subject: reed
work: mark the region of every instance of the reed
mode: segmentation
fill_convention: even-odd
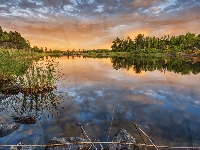
[[[4,49],[0,49],[0,91],[5,87],[13,82],[15,82],[15,78],[16,80],[17,76],[19,76],[25,73],[28,68],[31,64],[33,59],[35,56],[30,53],[24,51],[16,50]]]
[[[34,94],[51,91],[56,88],[55,83],[56,79],[54,76],[56,72],[55,66],[58,64],[53,61],[54,60],[47,60],[47,62],[46,63],[42,63],[34,62],[28,69],[23,76],[18,76],[17,81],[22,87],[22,93],[30,93]]]
[[[28,51],[13,49],[1,49],[0,47],[0,92],[6,87],[13,84],[17,83],[21,83],[26,90],[37,92],[39,90],[43,89],[52,89],[54,83],[52,74],[54,70],[53,65],[48,62],[49,64],[46,69],[37,66],[36,62],[40,59],[41,55]]]

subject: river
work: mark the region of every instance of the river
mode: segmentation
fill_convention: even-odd
[[[180,72],[176,71],[168,65],[163,69],[158,65],[144,69],[145,64],[151,66],[149,62],[143,64],[139,70],[135,63],[133,68],[130,64],[126,67],[120,66],[116,60],[109,58],[84,58],[61,57],[54,60],[60,63],[56,69],[58,78],[56,82],[57,90],[46,95],[33,97],[21,94],[16,95],[3,103],[6,104],[0,107],[1,123],[12,122],[11,116],[28,115],[34,115],[38,120],[37,124],[27,125],[21,125],[17,131],[9,135],[0,138],[0,144],[16,144],[20,142],[27,144],[42,144],[47,143],[52,137],[68,137],[75,136],[84,137],[78,122],[80,122],[88,136],[93,141],[97,138],[102,142],[111,141],[114,134],[121,128],[126,130],[137,138],[140,143],[144,142],[140,138],[137,131],[134,126],[133,122],[137,124],[148,136],[152,137],[153,141],[156,145],[181,146],[200,146],[200,86],[199,81],[200,77],[200,73],[196,72],[183,73],[184,71],[179,67]],[[24,99],[29,104],[24,106]],[[196,64],[197,71],[200,65]],[[137,65],[141,64],[141,62],[137,62]],[[145,135],[141,135],[143,136],[145,140]]]

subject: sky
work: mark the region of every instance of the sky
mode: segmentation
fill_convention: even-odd
[[[200,32],[200,0],[0,0],[0,26],[2,26],[3,30],[20,32],[24,38],[30,41],[31,46],[46,47],[49,49],[72,50],[73,49],[77,50],[81,49],[110,49],[113,40],[117,37],[124,39],[130,36],[132,39],[139,34],[143,34],[146,36],[155,36],[160,37],[164,35],[176,35],[185,34],[188,32],[199,34]]]

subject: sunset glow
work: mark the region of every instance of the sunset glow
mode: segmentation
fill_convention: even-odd
[[[9,0],[0,2],[0,20],[2,28],[7,31],[14,30],[20,32],[26,39],[30,40],[31,46],[37,45],[39,47],[45,47],[53,49],[68,50],[108,48],[109,50],[112,43],[111,43],[116,37],[123,38],[129,36],[134,39],[134,37],[140,33],[145,34],[145,36],[152,36],[154,35],[160,37],[164,35],[177,35],[184,34],[188,32],[199,34],[200,32],[200,1],[196,0],[191,1],[177,0],[150,0],[146,1],[140,0],[111,0],[107,1],[83,0],[65,0],[55,1],[51,0],[47,1],[34,0],[21,0],[17,1]]]

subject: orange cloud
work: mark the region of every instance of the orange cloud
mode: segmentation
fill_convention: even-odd
[[[2,28],[7,31],[13,30],[21,33],[26,39],[30,40],[32,46],[36,45],[39,47],[45,47],[53,49],[69,50],[87,49],[110,48],[113,40],[117,37],[124,39],[129,35],[132,39],[139,34],[143,34],[146,36],[156,36],[160,37],[164,35],[175,35],[184,34],[188,32],[191,32],[199,34],[200,20],[199,14],[200,12],[197,2],[188,2],[189,4],[184,4],[181,0],[177,0],[173,5],[169,3],[165,7],[165,0],[151,0],[147,1],[137,0],[133,2],[123,1],[110,1],[105,3],[99,2],[97,6],[91,2],[83,3],[74,2],[73,6],[70,2],[61,1],[63,5],[57,5],[61,2],[54,2],[50,3],[46,2],[23,2],[19,0],[20,2],[18,6],[13,4],[16,9],[9,9],[3,5],[0,6],[4,8],[0,10],[1,15],[0,18]]]

